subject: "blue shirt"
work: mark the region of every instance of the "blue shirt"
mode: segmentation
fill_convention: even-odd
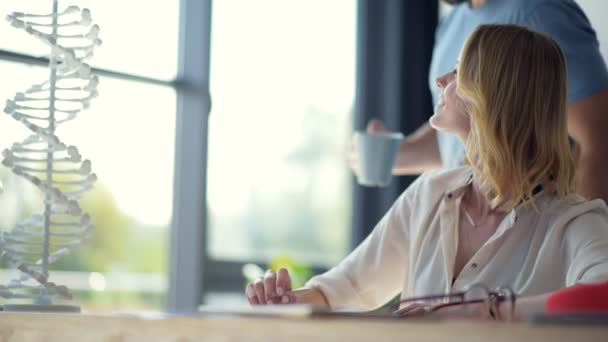
[[[565,55],[568,73],[568,101],[574,101],[587,97],[608,88],[608,72],[600,52],[596,35],[588,19],[577,3],[572,0],[488,0],[485,5],[473,10],[467,3],[455,6],[450,14],[443,18],[437,29],[432,61],[430,69],[429,79],[434,105],[438,102],[439,90],[436,84],[436,78],[454,69],[461,49],[468,35],[480,24],[497,23],[506,23],[522,25],[547,34],[557,41]],[[461,164],[464,154],[464,146],[455,135],[444,132],[438,132],[438,139],[442,160],[445,166],[454,167]]]

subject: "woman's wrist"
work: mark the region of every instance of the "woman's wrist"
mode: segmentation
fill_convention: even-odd
[[[296,299],[296,303],[316,305],[317,306],[329,307],[329,304],[323,292],[318,288],[301,288],[293,291],[293,292]]]

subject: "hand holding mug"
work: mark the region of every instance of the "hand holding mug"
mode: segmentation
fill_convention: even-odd
[[[385,186],[389,183],[392,173],[393,164],[395,163],[399,149],[399,145],[404,136],[400,133],[387,131],[382,122],[374,119],[369,122],[365,132],[355,132],[354,138],[349,157],[352,167],[356,175],[359,184],[367,186]]]

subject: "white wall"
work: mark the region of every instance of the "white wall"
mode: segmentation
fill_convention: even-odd
[[[600,45],[600,48],[604,57],[608,64],[608,21],[604,20],[608,12],[608,1],[604,0],[576,0],[583,9],[591,22],[597,34]]]

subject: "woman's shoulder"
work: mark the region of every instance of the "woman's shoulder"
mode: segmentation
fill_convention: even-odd
[[[467,165],[462,167],[454,168],[444,168],[427,171],[420,175],[416,181],[412,185],[409,190],[413,191],[419,194],[424,194],[426,198],[433,194],[437,196],[430,196],[431,198],[443,195],[467,184],[472,176],[472,170]]]
[[[458,185],[461,183],[467,183],[472,174],[472,169],[468,166],[463,166],[455,168],[444,168],[436,169],[424,172],[420,177],[422,183],[431,186],[444,186],[449,187],[453,185]]]
[[[552,196],[548,198],[544,211],[548,214],[553,217],[554,224],[562,224],[566,225],[578,218],[583,217],[594,217],[603,221],[608,221],[608,207],[605,202],[601,199],[588,200],[579,194],[573,193],[564,198],[559,198],[556,196]]]
[[[541,232],[545,232],[548,246],[553,246],[560,249],[569,255],[568,259],[571,260],[576,255],[590,263],[594,258],[606,253],[608,246],[608,208],[603,200],[599,199],[590,200],[586,200],[581,196],[573,195],[569,198],[563,199],[554,199],[550,206],[550,215],[544,225],[542,221],[535,227]],[[572,199],[580,201],[572,203]],[[545,225],[546,229],[538,229]],[[597,251],[601,251],[598,255]]]

